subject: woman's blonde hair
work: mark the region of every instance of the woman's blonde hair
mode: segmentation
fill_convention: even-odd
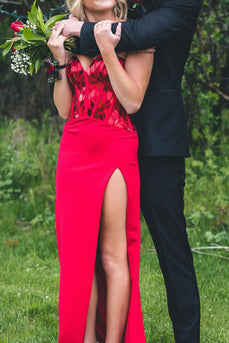
[[[87,20],[85,13],[83,4],[83,0],[66,0],[69,11],[76,17],[80,20],[84,21],[88,21]],[[116,17],[121,20],[122,19],[126,19],[128,10],[127,1],[125,0],[115,0],[115,5],[113,9],[113,12]]]

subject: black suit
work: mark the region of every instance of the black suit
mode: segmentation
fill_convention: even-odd
[[[185,179],[185,173],[184,158],[189,156],[188,139],[186,121],[181,93],[181,81],[189,51],[200,7],[200,0],[148,0],[143,3],[148,12],[139,19],[122,23],[122,38],[116,50],[121,51],[129,51],[145,49],[156,45],[155,60],[149,85],[140,111],[133,116],[139,134],[140,148],[139,152],[141,179],[141,207],[155,244],[165,281],[167,291],[169,312],[173,323],[175,339],[177,343],[199,343],[199,322],[200,318],[199,297],[191,253],[187,237],[185,220],[183,212],[183,191]],[[81,30],[80,53],[87,55],[96,55],[98,51],[93,34],[94,23],[86,23]]]

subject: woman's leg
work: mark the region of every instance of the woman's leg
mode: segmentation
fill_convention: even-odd
[[[84,343],[96,343],[96,316],[98,297],[97,282],[96,278],[96,274],[94,271],[94,274],[92,288],[90,301],[88,313],[86,327],[84,339]]]
[[[125,327],[128,312],[130,296],[130,276],[129,271],[127,250],[126,227],[127,193],[127,187],[123,176],[120,170],[116,168],[109,181],[104,196],[101,217],[101,227],[100,236],[101,256],[102,262],[106,277],[107,289],[107,308],[106,343],[121,343]]]

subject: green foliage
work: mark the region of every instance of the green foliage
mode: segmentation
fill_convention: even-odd
[[[18,50],[17,53],[22,55],[26,54],[29,59],[29,63],[23,63],[24,67],[19,67],[18,64],[16,70],[22,68],[26,76],[29,72],[32,77],[34,72],[37,73],[44,62],[45,58],[51,55],[50,51],[47,45],[47,42],[50,36],[51,32],[51,28],[56,22],[65,18],[67,16],[64,14],[60,15],[56,15],[51,18],[45,23],[43,14],[39,6],[36,8],[36,0],[35,0],[31,9],[27,14],[28,18],[28,22],[26,27],[20,24],[20,27],[17,27],[17,30],[21,30],[12,38],[7,40],[4,44],[0,45],[0,49],[4,49],[2,53],[4,58],[9,52],[13,53],[11,48]]]
[[[0,128],[0,135],[1,139],[0,146],[0,206],[12,206],[16,220],[20,223],[26,222],[31,228],[41,224],[48,230],[54,226],[55,192],[55,171],[59,142],[59,137],[55,131],[54,126],[49,123],[48,112],[40,128],[36,120],[31,124],[22,120],[14,121],[9,121],[7,130]]]
[[[209,148],[200,159],[190,159],[186,160],[187,169],[186,170],[186,207],[187,225],[189,229],[197,233],[201,233],[201,239],[199,244],[216,244],[229,245],[229,167],[229,156],[216,156]]]
[[[213,148],[218,151],[222,135],[222,117],[226,111],[228,121],[229,113],[229,85],[228,81],[229,77],[229,37],[228,33],[229,29],[229,0],[224,0],[216,1],[204,0],[193,43],[189,60],[185,70],[185,76],[183,80],[183,92],[188,119],[188,123],[192,145],[195,148],[200,147],[200,151],[206,148]]]
[[[11,35],[11,30],[9,27],[10,23],[9,18],[3,18],[5,19],[1,21],[0,26],[0,43],[3,43],[6,38]],[[3,72],[7,70],[8,64],[9,62],[4,59],[1,53],[0,54],[0,87],[2,88],[8,81],[7,73]]]
[[[32,228],[42,225],[46,229],[54,225],[55,185],[55,173],[60,137],[56,129],[56,124],[47,112],[43,119],[41,125],[35,120],[31,123],[25,121],[21,119],[16,121],[6,121],[0,129],[0,206],[12,206],[17,221],[21,223],[26,222]],[[197,232],[201,230],[203,239],[207,242],[219,241],[219,237],[228,237],[229,233],[229,158],[228,154],[220,157],[214,154],[211,149],[207,149],[201,157],[197,153],[195,158],[186,160],[186,215],[189,229]],[[212,233],[212,236],[204,234],[208,231]],[[228,151],[229,146],[225,146],[225,150]],[[225,238],[225,245],[228,239]],[[226,233],[219,236],[216,235]]]
[[[205,235],[207,242],[211,244],[223,245],[228,246],[229,244],[229,236],[227,232],[225,231],[220,232],[216,234],[214,234],[210,231],[207,231]]]

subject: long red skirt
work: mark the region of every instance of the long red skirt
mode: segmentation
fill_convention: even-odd
[[[65,123],[64,130],[61,141],[57,165],[56,186],[57,190],[56,197],[56,218],[57,242],[60,266],[59,305],[59,343],[83,343],[94,271],[96,266],[99,296],[96,327],[97,331],[97,340],[101,343],[105,343],[106,329],[106,286],[104,272],[101,266],[101,262],[96,258],[101,210],[105,189],[111,175],[117,168],[121,171],[126,183],[128,196],[127,205],[127,217],[126,228],[128,251],[128,257],[131,281],[131,296],[125,334],[124,343],[145,343],[144,329],[141,308],[139,286],[140,240],[140,183],[137,152],[138,148],[138,138],[136,132],[130,132],[124,129],[111,126],[93,118],[87,117]]]

